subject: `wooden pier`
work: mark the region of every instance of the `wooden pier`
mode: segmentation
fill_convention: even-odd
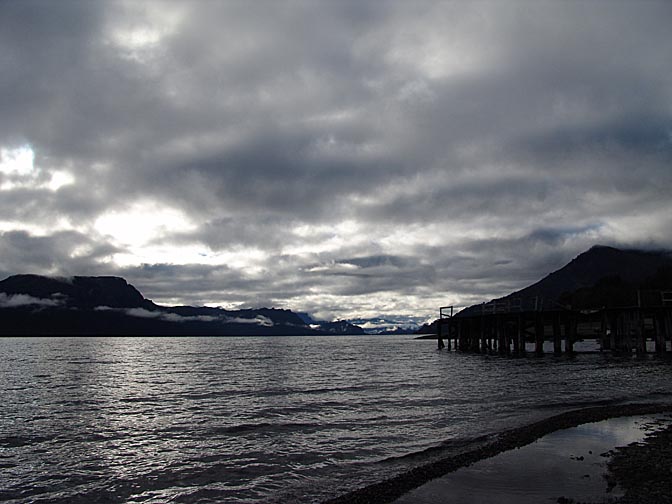
[[[476,305],[456,313],[453,306],[440,307],[437,325],[438,346],[442,350],[520,356],[530,353],[544,355],[544,342],[552,342],[553,354],[573,354],[576,341],[593,339],[598,341],[600,350],[619,354],[645,354],[650,345],[656,354],[667,354],[671,352],[670,345],[672,338],[672,290],[666,291],[637,291],[637,302],[630,306],[618,306],[583,309],[574,309],[543,298],[515,298]]]

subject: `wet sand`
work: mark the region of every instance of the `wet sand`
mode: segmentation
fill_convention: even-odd
[[[491,443],[468,452],[440,460],[417,468],[380,483],[366,487],[328,501],[328,504],[363,503],[391,503],[406,504],[412,502],[467,502],[472,489],[495,485],[485,479],[488,474],[493,475],[506,466],[510,472],[504,478],[510,482],[503,485],[513,492],[512,502],[522,502],[521,497],[533,492],[531,488],[532,478],[526,476],[530,461],[544,452],[555,465],[556,478],[566,478],[574,484],[560,488],[584,491],[584,495],[571,496],[567,491],[559,492],[546,488],[546,497],[534,496],[533,502],[603,502],[619,497],[619,489],[615,488],[610,494],[605,493],[606,483],[597,472],[604,473],[607,457],[599,457],[604,452],[600,446],[607,450],[629,442],[626,435],[621,442],[614,439],[614,431],[631,432],[631,439],[643,437],[642,425],[651,421],[647,415],[672,412],[672,404],[629,404],[582,409],[568,412],[519,428],[504,432]],[[503,502],[503,487],[493,488],[491,501],[483,497],[470,502]],[[596,427],[590,423],[619,418],[620,422],[608,422]],[[458,475],[460,469],[473,465],[477,469]],[[513,450],[530,444],[537,440],[542,441],[524,450]],[[538,463],[534,470],[539,474],[545,473]],[[594,490],[594,481],[600,482],[601,491]],[[454,495],[460,485],[464,489],[460,495]],[[522,458],[516,461],[516,457],[529,457],[526,463]],[[556,437],[542,438],[556,432]],[[557,432],[567,428],[574,432]],[[570,429],[587,424],[580,429]],[[654,497],[649,502],[659,502]],[[621,417],[640,417],[627,419]]]
[[[602,502],[624,496],[622,487],[609,485],[605,477],[611,452],[617,447],[639,442],[655,429],[672,424],[672,417],[660,415],[639,415],[635,416],[614,418],[554,432],[522,448],[505,452],[431,481],[395,500],[394,504],[431,504],[439,502],[473,504],[529,504],[565,502]]]

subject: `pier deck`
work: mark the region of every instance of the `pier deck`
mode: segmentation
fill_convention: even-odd
[[[598,340],[601,350],[620,354],[636,352],[640,354],[647,352],[647,342],[652,340],[655,353],[666,354],[670,351],[669,344],[672,340],[672,290],[660,291],[638,291],[636,303],[628,306],[609,306],[577,309],[540,298],[514,298],[475,305],[456,313],[453,306],[440,307],[437,325],[437,336],[439,348],[464,352],[487,353],[496,353],[504,355],[525,355],[527,344],[534,344],[534,354],[544,354],[544,342],[553,341],[553,354],[573,353],[575,342],[588,339]]]

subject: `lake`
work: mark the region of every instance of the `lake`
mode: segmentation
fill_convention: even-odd
[[[181,502],[188,503],[317,502],[469,447],[498,432],[574,408],[625,401],[669,401],[672,397],[671,363],[653,358],[617,358],[597,353],[566,357],[516,358],[437,352],[435,340],[416,341],[412,336],[380,336],[195,338],[0,338],[0,502]]]

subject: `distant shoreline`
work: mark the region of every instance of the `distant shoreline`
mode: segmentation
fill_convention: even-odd
[[[463,467],[506,451],[527,445],[544,436],[553,432],[587,423],[595,422],[617,417],[672,412],[672,403],[631,404],[603,406],[587,408],[565,412],[525,426],[505,431],[493,442],[465,453],[448,457],[416,468],[381,482],[367,486],[323,502],[323,504],[384,504],[392,502],[408,492],[435,478],[439,477]]]

